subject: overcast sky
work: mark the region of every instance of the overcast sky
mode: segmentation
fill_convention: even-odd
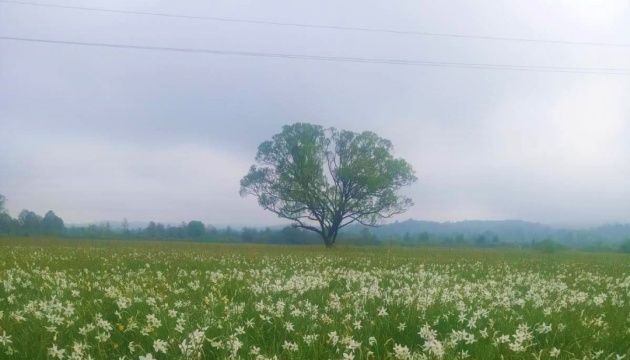
[[[115,220],[176,222],[195,219],[214,224],[276,224],[282,221],[258,207],[254,198],[239,197],[239,180],[253,163],[257,145],[279,131],[283,123],[308,122],[355,131],[371,130],[392,141],[397,155],[411,162],[420,180],[404,192],[415,200],[415,206],[397,218],[445,221],[472,219],[514,219],[577,226],[630,220],[630,76],[370,64],[106,48],[0,40],[0,192],[8,198],[8,208],[14,217],[24,208],[43,214],[51,208],[68,223]],[[583,68],[630,68],[630,46],[604,46],[491,40],[279,26],[74,10],[0,2],[0,36],[178,48],[447,62]],[[440,1],[61,1],[40,0],[44,3],[159,13],[362,28],[630,45],[630,2],[624,0]]]

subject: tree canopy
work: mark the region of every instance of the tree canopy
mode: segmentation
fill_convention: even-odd
[[[396,193],[399,189],[416,181],[411,165],[402,159],[394,157],[392,143],[368,131],[359,133],[331,128],[325,130],[322,126],[305,123],[284,126],[281,133],[274,135],[272,140],[263,142],[258,148],[256,159],[258,166],[253,165],[241,182],[240,196],[253,195],[257,197],[259,205],[283,218],[292,220],[295,226],[319,233],[328,248],[334,244],[340,229],[355,222],[369,226],[377,226],[382,220],[404,212],[413,204],[412,199]]]
[[[5,209],[6,197],[1,194],[0,195],[0,214],[4,213],[5,211]]]
[[[186,228],[188,235],[189,236],[195,238],[199,238],[203,236],[205,232],[205,225],[200,221],[191,221],[187,224]]]
[[[18,216],[18,220],[25,234],[32,235],[37,235],[41,234],[41,227],[42,217],[31,211],[24,209],[26,210],[22,210]]]
[[[64,232],[65,226],[64,221],[59,217],[50,209],[45,215],[41,221],[42,229],[44,234],[49,235],[59,235]]]

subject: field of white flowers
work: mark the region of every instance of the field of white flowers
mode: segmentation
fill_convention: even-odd
[[[0,359],[417,359],[630,359],[630,258],[619,255],[577,254],[539,254],[523,251],[495,251],[375,248],[371,249],[295,247],[106,242],[30,241],[26,244],[16,241],[0,241]]]

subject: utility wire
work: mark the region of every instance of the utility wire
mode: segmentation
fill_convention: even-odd
[[[305,60],[342,62],[399,65],[464,68],[477,69],[523,71],[571,73],[622,75],[630,75],[630,69],[616,68],[595,68],[561,67],[514,65],[474,63],[439,62],[392,59],[345,57],[324,56],[312,55],[257,52],[231,51],[204,49],[161,47],[136,45],[72,41],[44,39],[0,36],[0,40],[19,41],[24,42],[96,47],[115,48],[119,49],[159,51],[190,53],[198,53],[218,55],[227,55],[272,58],[300,59]]]
[[[81,10],[103,12],[126,14],[154,16],[200,20],[268,25],[292,27],[313,28],[317,29],[340,30],[365,32],[428,36],[487,40],[538,43],[543,43],[571,45],[610,47],[630,47],[630,44],[609,43],[595,42],[570,41],[547,39],[537,39],[510,37],[485,36],[445,33],[410,31],[372,28],[335,26],[278,22],[216,17],[210,17],[186,15],[178,15],[162,13],[145,12],[99,8],[74,6],[50,4],[5,0],[0,0],[1,3],[21,5],[40,6],[65,9]]]

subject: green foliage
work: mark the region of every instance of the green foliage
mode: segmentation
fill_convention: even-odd
[[[12,230],[12,218],[6,213],[0,213],[0,234],[7,235],[11,234]]]
[[[416,181],[412,167],[405,160],[394,158],[392,143],[371,132],[356,133],[344,130],[328,129],[313,124],[297,123],[284,126],[281,133],[274,135],[271,141],[265,141],[259,146],[256,160],[258,164],[251,167],[249,172],[241,181],[241,195],[255,195],[261,207],[294,222],[294,226],[315,232],[321,236],[328,247],[334,244],[340,229],[354,222],[374,227],[382,220],[404,212],[413,204],[411,199],[397,194],[397,190]]]
[[[187,224],[186,228],[188,236],[194,238],[198,238],[202,237],[205,233],[205,225],[200,221],[191,221]]]
[[[630,254],[630,239],[626,239],[621,245],[619,249],[619,251],[623,253]]]
[[[41,235],[41,227],[42,217],[31,211],[24,209],[26,210],[22,210],[18,216],[18,220],[21,226],[22,232],[23,230],[24,235],[28,236],[33,235]]]
[[[551,239],[546,239],[534,244],[534,248],[539,251],[545,253],[555,253],[565,248],[560,244],[556,242]]]
[[[41,222],[43,233],[46,235],[58,235],[62,234],[65,229],[64,221],[59,217],[50,209],[45,215]]]
[[[418,248],[363,248],[340,246],[332,253],[319,247],[200,244],[166,242],[94,241],[2,238],[0,242],[0,358],[6,360],[85,359],[273,359],[352,359],[357,360],[436,359],[593,359],[628,359],[628,328],[630,306],[627,276],[630,269],[630,258],[620,254],[584,254],[568,252],[550,256],[532,251]]]
[[[0,214],[2,214],[6,212],[5,206],[6,202],[6,197],[4,195],[0,194]]]

